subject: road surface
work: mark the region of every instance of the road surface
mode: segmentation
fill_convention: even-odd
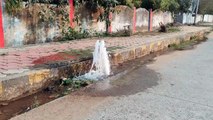
[[[125,96],[116,98],[107,105],[103,106],[96,110],[90,115],[89,120],[213,120],[213,33],[210,33],[208,41],[197,46],[195,49],[187,51],[179,51],[169,54],[157,57],[155,62],[151,64],[147,65],[147,68],[153,70],[158,73],[159,78],[158,85],[147,89],[145,91],[139,92],[133,95]],[[143,74],[141,74],[141,78],[144,78]]]
[[[69,95],[47,104],[15,118],[12,120],[87,120],[213,120],[213,33],[210,33],[208,41],[198,45],[195,49],[183,51],[177,51],[157,57],[154,62],[141,67],[125,75],[120,79],[106,82],[97,86],[97,88],[93,91],[92,89],[85,93],[88,95],[75,95],[77,96]]]

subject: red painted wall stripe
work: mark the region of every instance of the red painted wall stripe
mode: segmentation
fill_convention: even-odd
[[[108,30],[109,33],[112,33],[112,22],[111,24],[112,20],[112,12],[110,12],[109,15],[110,24]]]
[[[134,6],[133,17],[133,33],[137,32],[136,31],[136,8]]]
[[[150,13],[150,31],[152,31],[153,25],[153,12],[151,8]]]
[[[69,13],[70,21],[70,27],[73,28],[75,27],[74,22],[74,11],[75,13],[74,6],[74,1],[73,0],[69,0],[70,10],[70,15]]]
[[[153,13],[151,8],[149,11],[149,19],[148,23],[149,21],[148,26],[148,31],[152,31],[153,23]]]
[[[0,48],[4,48],[4,36],[3,23],[3,18],[2,5],[2,0],[0,0]]]

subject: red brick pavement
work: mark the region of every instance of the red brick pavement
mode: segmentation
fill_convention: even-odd
[[[93,48],[93,47],[98,39],[86,39],[84,40],[77,40],[68,42],[60,43],[50,43],[41,45],[29,46],[25,46],[21,48],[0,49],[0,76],[8,73],[8,71],[18,70],[22,69],[26,69],[35,65],[36,64],[32,63],[40,58],[57,54],[57,53],[73,49],[79,50],[80,49],[84,49]],[[154,41],[162,39],[165,37],[172,36],[178,34],[182,34],[187,32],[191,32],[202,29],[201,27],[194,29],[194,27],[182,27],[182,31],[180,32],[155,35],[148,35],[144,36],[140,35],[128,37],[110,38],[102,38],[98,40],[105,40],[107,48],[108,47],[123,47],[127,48],[128,47],[132,47],[148,43]]]

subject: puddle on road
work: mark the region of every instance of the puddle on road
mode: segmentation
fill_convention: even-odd
[[[109,80],[102,81],[95,84],[94,85],[94,86],[88,88],[83,92],[87,92],[85,94],[95,97],[119,96],[137,94],[135,93],[141,92],[145,90],[154,86],[158,85],[158,83],[159,79],[160,81],[159,74],[152,70],[147,68],[146,66],[142,66],[124,75],[118,79],[109,81]]]

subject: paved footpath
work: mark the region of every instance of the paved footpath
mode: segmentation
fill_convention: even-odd
[[[61,42],[54,43],[50,43],[39,45],[29,46],[25,46],[21,48],[16,48],[0,49],[0,78],[5,78],[11,75],[18,74],[32,70],[33,66],[35,66],[35,61],[38,60],[43,57],[48,56],[54,55],[60,52],[66,51],[71,49],[74,50],[78,50],[83,49],[81,50],[89,49],[93,48],[93,47],[98,39],[97,38],[95,39],[90,39],[78,40],[67,42],[59,43]],[[153,42],[154,41],[161,40],[167,37],[176,35],[198,31],[204,29],[203,27],[196,27],[184,26],[186,27],[181,27],[181,31],[179,32],[172,33],[168,33],[156,35],[147,35],[143,36],[141,35],[128,37],[110,38],[100,38],[106,41],[107,48],[108,47],[121,47],[129,48]]]

